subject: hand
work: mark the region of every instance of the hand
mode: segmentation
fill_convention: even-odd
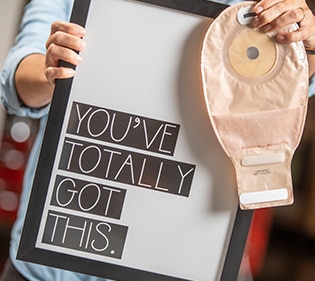
[[[253,20],[252,25],[253,27],[260,28],[265,32],[271,32],[275,31],[279,33],[275,36],[279,42],[288,43],[302,40],[305,46],[315,50],[315,17],[305,1],[306,0],[261,0],[254,8],[254,10],[257,15]],[[283,31],[283,28],[295,23],[299,23],[299,27],[296,31],[287,32]]]
[[[85,29],[77,24],[72,23],[68,23],[60,21],[57,21],[52,24],[51,28],[51,32],[49,37],[46,43],[46,48],[45,71],[45,75],[50,84],[54,85],[56,79],[70,78],[74,76],[75,72],[72,68],[60,67],[59,65],[60,59],[76,66],[81,62],[81,58],[78,54],[78,52],[82,51],[87,47],[83,39],[82,39],[85,34]]]

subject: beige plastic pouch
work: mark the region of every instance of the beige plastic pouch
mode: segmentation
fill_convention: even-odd
[[[274,39],[274,34],[266,34],[257,29],[252,29],[247,25],[253,17],[252,8],[255,2],[243,2],[229,7],[214,20],[206,33],[202,48],[201,59],[202,79],[205,99],[210,119],[216,134],[223,148],[232,161],[235,167],[240,207],[244,209],[251,209],[292,204],[293,200],[291,169],[292,158],[295,150],[299,143],[304,127],[308,97],[308,67],[306,55],[302,42],[287,44],[277,43]],[[293,25],[289,29],[293,30],[297,27]]]

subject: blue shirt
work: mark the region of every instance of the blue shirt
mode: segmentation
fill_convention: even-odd
[[[17,219],[13,227],[11,236],[10,253],[11,260],[18,271],[26,278],[31,281],[97,281],[106,280],[99,278],[85,275],[54,268],[16,260],[16,255],[23,224],[28,201],[38,158],[49,108],[49,105],[39,109],[34,109],[23,106],[18,98],[14,84],[14,77],[15,71],[20,61],[26,56],[34,53],[45,54],[45,44],[50,32],[50,26],[53,21],[58,20],[68,21],[70,16],[73,0],[32,0],[27,6],[21,24],[21,31],[17,37],[16,45],[10,51],[7,57],[1,76],[1,88],[2,94],[1,99],[8,113],[26,117],[41,119],[38,134],[29,158],[28,164],[24,175],[23,190],[21,195],[20,206]],[[315,94],[315,80],[313,76],[310,86],[310,92]],[[222,0],[217,2],[232,4],[238,2],[238,0]]]

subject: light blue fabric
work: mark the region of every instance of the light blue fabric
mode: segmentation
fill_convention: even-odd
[[[10,256],[14,265],[21,274],[31,281],[99,281],[104,279],[83,275],[71,272],[16,260],[16,254],[23,225],[24,218],[31,187],[34,175],[47,117],[49,106],[38,109],[33,109],[23,106],[17,96],[14,84],[14,73],[20,61],[26,56],[33,53],[45,54],[45,44],[50,32],[50,25],[56,19],[68,22],[73,0],[32,0],[26,8],[21,26],[21,32],[17,38],[16,44],[11,50],[7,57],[1,76],[1,99],[8,113],[33,118],[41,118],[40,127],[37,138],[34,144],[25,173],[20,207],[17,220],[13,226],[10,249]],[[310,86],[310,94],[315,94],[315,80],[313,76]],[[232,4],[240,1],[237,0],[228,1],[221,0],[217,0],[217,2]]]

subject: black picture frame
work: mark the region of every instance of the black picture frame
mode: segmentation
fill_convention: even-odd
[[[89,259],[54,251],[36,247],[36,242],[37,238],[48,187],[59,140],[56,136],[59,136],[63,125],[64,117],[68,101],[72,86],[73,79],[57,80],[54,96],[51,107],[34,182],[19,248],[17,258],[21,260],[93,275],[110,279],[146,281],[148,280],[157,281],[186,280],[180,278],[127,267]],[[217,280],[226,281],[236,280],[239,270],[245,246],[252,217],[253,211],[244,211],[237,209],[236,215],[223,264],[222,270],[218,269],[218,273]],[[228,6],[226,5],[204,0],[180,0],[176,1],[168,0],[135,0],[142,2],[167,8],[208,17],[215,17]],[[90,4],[92,0],[75,0],[70,21],[85,26],[89,10]]]

